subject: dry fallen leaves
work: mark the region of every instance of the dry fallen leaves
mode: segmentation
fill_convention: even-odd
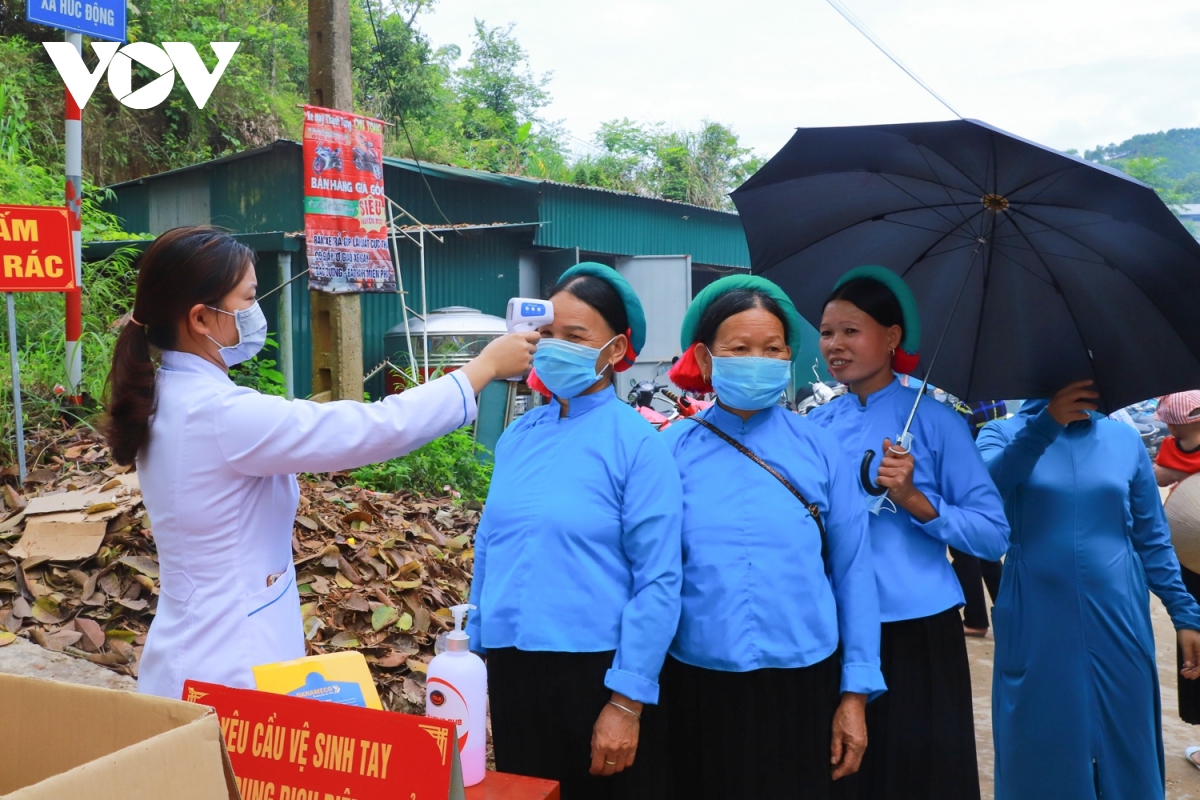
[[[141,503],[135,475],[112,463],[108,451],[89,431],[78,429],[55,434],[39,431],[29,449],[42,455],[21,491],[15,485],[15,468],[0,471],[6,482],[0,495],[0,647],[19,636],[134,677],[158,599],[158,563],[150,522]],[[472,541],[480,512],[455,505],[451,498],[424,498],[374,493],[355,486],[346,474],[301,477],[301,500],[291,538],[309,654],[355,648],[365,655],[386,708],[416,713],[423,709],[425,673],[438,635],[452,626],[446,608],[467,600],[473,555]],[[82,506],[93,517],[109,517],[102,543],[94,556],[69,563],[10,552],[26,529],[26,509],[32,499],[79,491],[116,492],[119,498]]]

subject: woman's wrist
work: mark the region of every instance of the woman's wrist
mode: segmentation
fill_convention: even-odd
[[[496,371],[491,359],[486,356],[479,356],[462,367],[461,371],[471,384],[475,394],[478,395],[489,384],[496,379]]]
[[[867,695],[862,693],[850,692],[843,692],[841,695],[841,704],[865,708],[867,701]]]
[[[609,704],[619,709],[639,718],[644,710],[644,704],[640,702],[633,700],[622,694],[614,691],[610,697]]]
[[[909,513],[921,523],[928,523],[939,516],[936,509],[923,492],[914,488],[899,497],[890,498],[899,506]]]

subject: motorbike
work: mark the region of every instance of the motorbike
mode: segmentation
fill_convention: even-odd
[[[654,407],[654,401],[660,398],[660,393],[666,390],[665,385],[660,384],[657,379],[650,381],[643,381],[631,380],[631,390],[627,399],[631,406],[645,419],[657,429],[662,430],[678,415],[674,408],[664,412]]]
[[[1157,409],[1157,400],[1149,400],[1121,409],[1128,418],[1122,420],[1133,426],[1137,431],[1152,460],[1156,457],[1163,442],[1170,434],[1166,424],[1154,416]],[[1119,413],[1113,417],[1118,417]]]
[[[826,404],[835,398],[846,393],[847,387],[838,382],[822,380],[817,370],[817,366],[815,362],[812,369],[815,379],[810,385],[810,396],[801,399],[798,391],[794,412],[803,416],[807,415],[813,409]]]
[[[353,164],[356,169],[362,171],[370,171],[376,179],[382,179],[383,173],[381,159],[372,142],[366,140],[361,147],[353,147]]]
[[[680,419],[689,417],[702,410],[711,406],[712,402],[683,393],[677,394],[667,389],[666,385],[659,380],[664,372],[660,371],[653,381],[643,381],[631,380],[631,390],[627,399],[630,404],[638,413],[658,430],[663,430]],[[654,407],[654,401],[670,404],[665,412]]]
[[[715,401],[706,400],[683,393],[678,395],[664,388],[660,394],[675,404],[677,413],[664,427],[681,418],[688,418],[703,410],[712,406]]]
[[[326,170],[339,172],[343,170],[343,165],[340,148],[331,148],[326,145],[317,145],[312,164],[314,174],[319,174]]]

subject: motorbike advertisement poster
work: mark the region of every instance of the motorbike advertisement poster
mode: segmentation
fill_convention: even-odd
[[[387,236],[387,205],[384,195],[382,154],[383,122],[369,117],[306,105],[303,140],[305,171],[305,225],[310,289],[332,293],[397,292],[397,274],[391,260]]]

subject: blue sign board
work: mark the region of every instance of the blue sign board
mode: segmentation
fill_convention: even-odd
[[[27,20],[33,22],[60,29],[79,33],[95,38],[123,42],[126,38],[126,0],[27,0]]]

